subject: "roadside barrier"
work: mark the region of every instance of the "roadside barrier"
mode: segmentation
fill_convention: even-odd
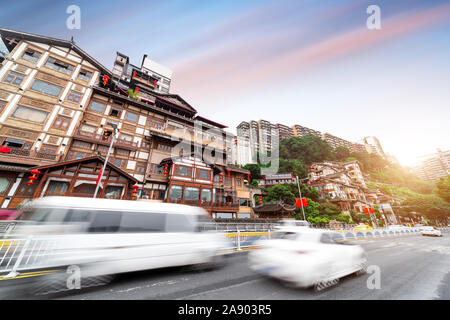
[[[40,237],[35,239],[31,236],[27,238],[20,238],[16,236],[17,238],[0,237],[0,274],[2,279],[16,277],[20,271],[36,269],[45,267],[49,257],[58,249],[58,244],[53,237],[46,238]],[[401,236],[414,235],[420,235],[420,229],[412,228],[408,230],[396,231],[381,229],[377,229],[365,231],[341,230],[329,230],[333,234],[333,240],[340,242],[348,240],[355,240],[371,238],[380,238]],[[270,228],[263,231],[242,231],[238,230],[231,232],[221,232],[230,242],[229,250],[236,251],[240,251],[257,247],[256,241],[262,240],[271,239],[274,233]],[[450,228],[438,228],[443,232],[449,232]]]

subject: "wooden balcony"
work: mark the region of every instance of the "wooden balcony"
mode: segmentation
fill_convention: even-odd
[[[93,143],[109,146],[111,142],[112,136],[106,138],[101,134],[92,133],[83,131],[79,128],[74,132],[74,138],[80,140]],[[135,150],[138,148],[138,144],[139,143],[121,139],[116,139],[113,146],[129,150]]]
[[[53,163],[61,160],[62,155],[58,154],[49,153],[40,151],[35,151],[34,149],[30,149],[26,150],[19,148],[10,147],[10,151],[7,153],[0,153],[0,157],[3,161],[19,163],[24,164],[32,164],[36,165]]]

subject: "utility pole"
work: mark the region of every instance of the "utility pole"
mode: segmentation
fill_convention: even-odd
[[[300,201],[303,215],[304,221],[306,221],[303,205],[302,199],[301,190],[299,182],[299,179],[297,175],[296,178],[298,186],[299,193],[300,197]],[[307,179],[303,179],[301,180],[305,180]]]
[[[111,141],[106,158],[102,169],[100,173],[100,176],[95,191],[93,198],[96,198],[103,175],[106,168],[107,163],[109,159],[110,153],[112,149],[113,143],[114,145],[115,138],[117,131],[117,125],[112,123],[108,123],[112,126],[113,130],[113,132]]]

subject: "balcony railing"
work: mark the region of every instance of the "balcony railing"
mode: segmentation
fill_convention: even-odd
[[[31,159],[37,158],[39,159],[55,161],[59,161],[61,155],[40,151],[35,151],[34,149],[30,149],[26,150],[19,148],[10,147],[10,151],[7,153],[3,153],[1,154],[8,155],[12,155],[21,157],[25,157]]]
[[[77,139],[84,141],[105,145],[110,145],[112,137],[112,136],[107,137],[109,138],[104,138],[103,134],[99,134],[83,131],[80,128],[75,132],[74,137]],[[119,137],[120,138],[115,140],[114,145],[115,147],[119,147],[125,149],[132,150],[136,150],[138,147],[138,143],[122,139]]]
[[[213,204],[213,208],[216,209],[239,209],[239,203],[237,202],[214,202]]]

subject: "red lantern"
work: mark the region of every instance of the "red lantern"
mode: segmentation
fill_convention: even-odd
[[[165,164],[164,167],[164,172],[163,172],[165,176],[168,175],[169,171],[168,169],[169,165],[167,164]]]
[[[235,140],[235,144],[237,147],[238,143],[238,140],[236,138]]]
[[[132,198],[133,200],[136,199],[137,193],[138,188],[139,190],[139,186],[137,185],[135,185],[131,188],[133,188],[132,194]]]
[[[104,75],[102,81],[103,79],[103,84],[105,87],[110,78],[108,75]]]
[[[223,183],[223,175],[221,172],[219,175],[219,183]]]
[[[41,172],[39,170],[35,169],[34,169],[29,172],[33,175],[29,177],[29,181],[26,183],[29,185],[33,184],[33,180],[37,180],[37,175],[41,174]]]
[[[374,213],[374,208],[370,207],[369,210],[370,213]]]
[[[364,208],[363,209],[364,214],[365,213],[369,213],[369,209],[366,207]]]
[[[229,177],[231,176],[231,170],[227,169],[228,178]]]
[[[259,204],[262,205],[263,203],[263,197],[261,196],[259,196]]]

